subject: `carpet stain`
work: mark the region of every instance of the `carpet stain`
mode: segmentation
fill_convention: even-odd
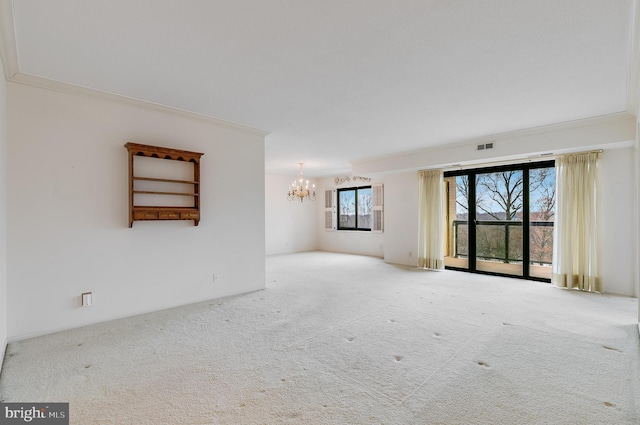
[[[477,364],[480,366],[486,367],[490,367],[489,364],[486,363],[482,361],[478,361]]]
[[[388,322],[390,323],[394,323],[397,321],[394,319],[389,319]]]
[[[608,402],[604,402],[603,404],[608,407],[615,407],[616,405],[612,403]]]
[[[433,335],[433,337],[438,338],[442,335],[438,332],[434,332]]]
[[[395,355],[394,358],[396,362],[400,362],[403,358],[403,356],[397,355]]]
[[[348,337],[346,338],[347,342],[351,342],[350,343],[354,341],[355,339],[355,337]]]
[[[92,365],[90,364],[86,365],[85,364],[84,368],[87,369],[92,367]]]
[[[610,347],[610,346],[603,345],[603,348],[607,350],[615,351],[620,353],[624,352],[623,351],[614,347]]]
[[[509,326],[513,327],[514,325],[511,324],[506,322],[504,322],[501,324],[505,326]]]

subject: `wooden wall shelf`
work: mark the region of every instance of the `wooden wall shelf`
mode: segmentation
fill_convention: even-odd
[[[203,153],[140,144],[129,142],[124,145],[129,155],[129,227],[133,227],[133,222],[139,220],[193,220],[196,227],[199,223],[200,217],[200,160]],[[135,176],[135,158],[140,156],[168,160],[183,161],[193,163],[193,180],[183,180],[164,178]],[[135,194],[154,195],[169,195],[193,198],[193,206],[188,207],[182,206],[148,206],[135,204]],[[134,181],[149,181],[164,184],[161,190],[136,190]],[[170,189],[173,184],[192,185],[192,190],[187,192],[179,192]]]

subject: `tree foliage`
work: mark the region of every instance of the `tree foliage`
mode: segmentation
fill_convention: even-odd
[[[498,220],[514,220],[521,219],[523,203],[523,170],[513,170],[494,173],[478,174],[476,182],[476,209]],[[536,220],[549,221],[554,216],[555,194],[555,182],[549,178],[554,172],[554,168],[541,168],[530,170],[529,181],[529,192],[541,192],[529,209],[541,214],[540,218],[536,217]],[[467,174],[456,178],[456,201],[459,211],[463,214],[468,212],[469,180]]]
[[[514,220],[518,218],[518,214],[522,212],[523,199],[522,195],[523,189],[523,172],[520,170],[512,171],[493,173],[481,174],[477,176],[476,189],[476,208],[491,216],[497,220]],[[495,205],[499,206],[500,210],[494,211]]]
[[[529,170],[529,188],[524,188],[524,170],[508,170],[492,173],[477,174],[475,183],[476,193],[476,218],[480,215],[499,221],[519,221],[523,219],[524,190],[528,190],[530,195],[529,216],[531,222],[530,241],[530,253],[532,262],[551,263],[553,239],[553,227],[540,225],[539,222],[552,222],[554,218],[556,195],[554,174],[555,168],[544,167]],[[505,228],[480,225],[476,231],[477,255],[493,258],[518,259],[522,258],[522,232],[512,226],[509,235],[509,254],[505,254]],[[457,219],[470,219],[468,208],[469,179],[467,175],[455,177]]]

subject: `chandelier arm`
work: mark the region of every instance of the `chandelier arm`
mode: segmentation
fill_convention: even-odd
[[[315,183],[312,188],[313,192],[309,188],[309,180],[306,181],[306,186],[303,184],[305,183],[302,166],[303,168],[304,163],[299,163],[300,169],[299,178],[296,183],[295,179],[287,193],[287,198],[289,201],[298,200],[302,203],[306,199],[311,201],[315,201],[316,197],[315,188]]]

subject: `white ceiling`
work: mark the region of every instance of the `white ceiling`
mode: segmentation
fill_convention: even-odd
[[[349,173],[351,161],[477,138],[498,133],[626,111],[634,0],[169,0],[19,0],[12,3],[19,71],[28,74],[145,100],[267,130],[266,172],[297,174],[297,162],[305,161],[305,176],[316,176]]]

